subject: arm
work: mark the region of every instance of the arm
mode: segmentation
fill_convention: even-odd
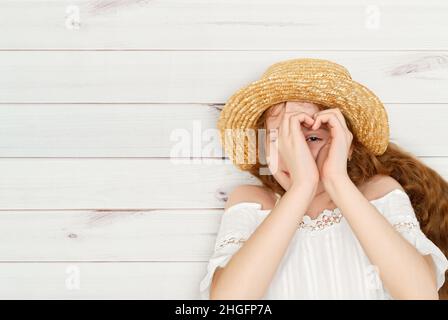
[[[341,210],[349,223],[370,261],[379,268],[381,279],[393,298],[398,299],[438,299],[435,276],[432,263],[429,263],[428,258],[420,254],[407,240],[403,238],[377,209],[364,196],[347,176],[342,176],[327,183],[325,187],[335,203]]]
[[[314,187],[293,185],[283,196],[275,207],[235,254],[224,268],[218,268],[215,272],[210,289],[210,299],[259,299],[263,297],[292,238],[296,231],[299,224],[314,195]]]

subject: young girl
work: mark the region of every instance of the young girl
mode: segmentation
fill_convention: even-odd
[[[225,207],[212,256],[208,264],[207,273],[200,283],[200,294],[203,299],[429,299],[448,298],[448,288],[444,284],[448,261],[446,257],[448,246],[448,184],[443,178],[416,158],[388,141],[389,133],[386,112],[380,101],[370,90],[353,81],[345,68],[330,61],[315,59],[292,59],[275,64],[268,69],[261,79],[238,91],[224,107],[218,125],[223,136],[229,137],[232,144],[231,158],[238,167],[251,173],[262,181],[262,186],[250,185],[239,186],[230,194]],[[256,162],[248,161],[251,142],[247,148],[234,129],[266,129],[268,135],[260,140],[256,133],[256,145],[266,150],[265,157],[258,152]],[[263,170],[262,163],[267,163],[269,175]],[[244,162],[235,162],[241,155]]]

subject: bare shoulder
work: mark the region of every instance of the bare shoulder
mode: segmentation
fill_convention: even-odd
[[[254,202],[262,204],[262,209],[272,208],[276,200],[275,195],[271,190],[263,186],[244,184],[246,185],[241,185],[234,188],[229,195],[227,201],[225,205],[225,209],[242,202]]]
[[[405,191],[397,180],[390,176],[378,174],[371,178],[367,184],[366,182],[365,194],[368,199],[374,199],[381,198],[395,189],[399,189]]]

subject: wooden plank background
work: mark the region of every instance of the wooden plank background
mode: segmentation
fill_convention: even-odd
[[[189,1],[91,0],[66,2],[46,0],[0,1],[0,299],[69,298],[198,299],[199,282],[205,274],[207,261],[212,251],[225,200],[232,188],[243,183],[259,184],[257,180],[235,168],[223,157],[216,130],[216,121],[223,104],[234,91],[259,77],[268,65],[281,60],[298,57],[326,58],[341,63],[349,69],[354,79],[372,89],[386,105],[391,127],[391,139],[448,178],[448,147],[446,143],[448,115],[448,32],[447,2],[443,0],[390,0],[386,1],[332,0],[305,1],[287,0],[193,0]],[[186,133],[191,139],[186,151],[176,148],[180,135]],[[199,153],[194,147],[198,140],[202,147]]]

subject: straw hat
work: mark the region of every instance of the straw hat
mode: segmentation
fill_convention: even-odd
[[[241,139],[249,132],[258,134],[256,126],[257,121],[264,111],[273,105],[286,101],[305,101],[320,104],[332,108],[337,107],[353,124],[353,135],[369,150],[376,155],[380,155],[384,153],[388,145],[389,139],[389,129],[387,113],[384,106],[377,96],[367,88],[352,79],[350,74],[346,68],[331,61],[320,59],[303,58],[280,61],[270,66],[263,74],[261,78],[240,89],[229,98],[222,110],[217,125],[225,152],[236,166],[243,170],[249,170],[259,161],[257,156],[255,162],[253,155],[256,151],[253,139]]]

